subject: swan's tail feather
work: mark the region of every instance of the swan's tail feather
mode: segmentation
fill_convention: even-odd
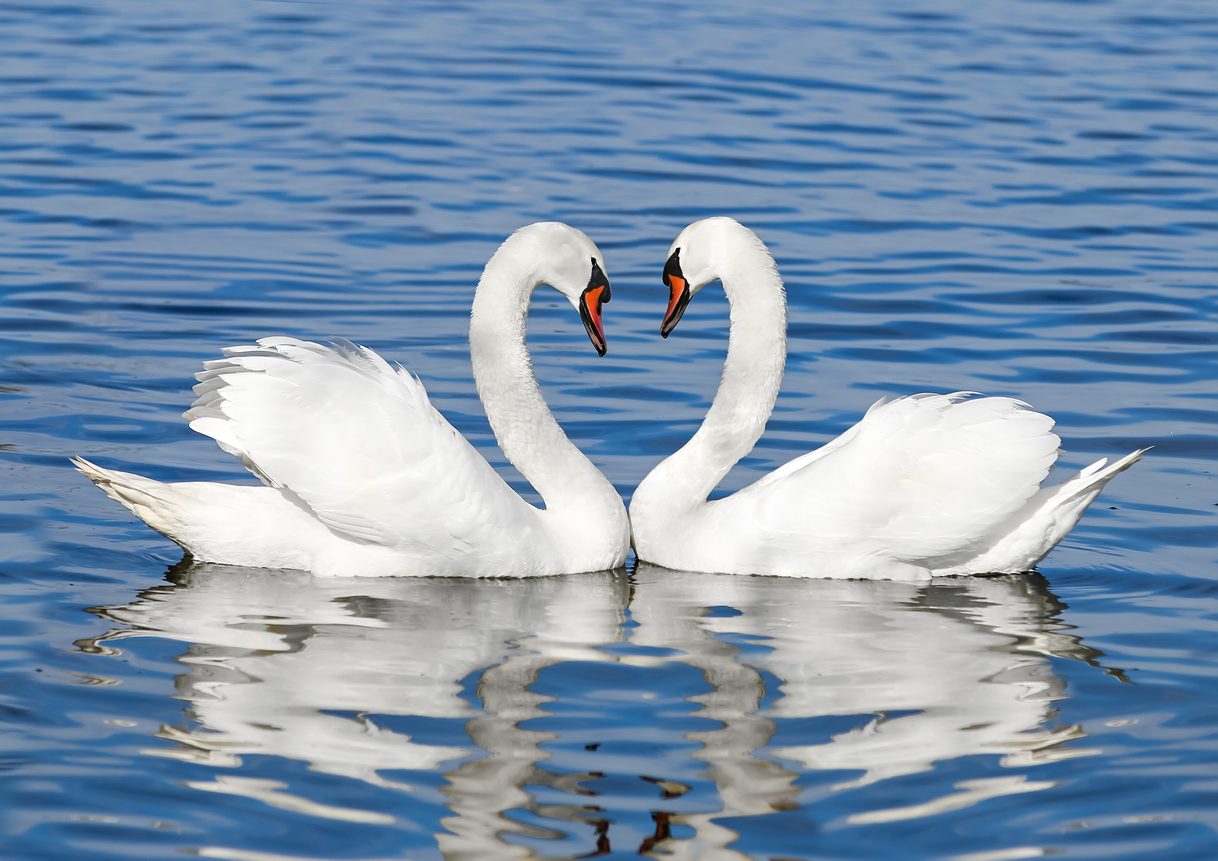
[[[103,468],[82,458],[72,458],[73,465],[112,499],[120,503],[154,530],[177,544],[197,561],[263,567],[308,569],[318,539],[330,536],[328,530],[277,490],[257,485],[234,485],[212,482],[187,482],[165,483],[134,474]]]
[[[1086,467],[1060,484],[1042,488],[1026,504],[1017,522],[982,555],[973,559],[960,573],[1014,573],[1030,570],[1054,548],[1075,526],[1087,508],[1111,479],[1140,460],[1148,448],[1135,451],[1112,463],[1103,458]]]
[[[1148,448],[1135,451],[1110,464],[1105,457],[1083,469],[1062,484],[1047,488],[1047,499],[1032,520],[1039,520],[1042,512],[1048,516],[1048,539],[1031,562],[1029,568],[1047,555],[1075,526],[1085,511],[1112,478],[1130,467],[1141,459]]]
[[[183,526],[179,512],[169,485],[134,474],[103,468],[83,458],[75,457],[70,460],[78,471],[87,477],[112,499],[121,504],[157,532],[179,543]]]
[[[1109,465],[1107,458],[1103,458],[1088,466],[1062,484],[1050,489],[1056,491],[1052,497],[1060,505],[1081,495],[1090,495],[1084,507],[1093,499],[1114,476],[1127,469],[1140,460],[1150,447],[1133,452]]]

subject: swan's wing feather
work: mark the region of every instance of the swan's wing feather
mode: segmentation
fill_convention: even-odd
[[[755,515],[761,523],[779,524],[779,531],[808,532],[872,542],[910,558],[925,558],[954,552],[978,540],[1017,511],[1036,492],[1057,458],[1059,439],[1052,431],[1053,420],[1014,398],[976,397],[964,392],[947,395],[921,394],[877,403],[860,422],[835,441],[786,465],[742,492],[756,495]]]
[[[261,339],[257,345],[227,348],[223,359],[206,363],[196,387],[197,399],[187,414],[192,428],[213,438],[264,482],[308,510],[332,530],[354,540],[458,555],[492,530],[527,530],[529,507],[431,404],[421,382],[400,367],[394,369],[373,351],[339,340],[332,347],[285,337]]]

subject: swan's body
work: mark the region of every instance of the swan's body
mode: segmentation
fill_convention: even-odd
[[[524,343],[530,294],[542,283],[551,284],[579,308],[598,353],[605,351],[599,306],[610,297],[599,250],[582,232],[558,223],[525,227],[506,240],[488,263],[473,300],[470,340],[474,377],[492,428],[505,454],[546,501],[544,511],[525,502],[431,404],[420,381],[367,349],[339,341],[333,348],[281,336],[226,350],[226,359],[206,363],[189,417],[193,429],[212,437],[256,474],[266,486],[239,486],[208,482],[167,484],[77,461],[82,472],[154,529],[178,543],[197,560],[247,566],[302,569],[329,576],[378,575],[525,576],[605,570],[624,564],[630,533],[625,509],[614,487],[568,439],[544,403]]]
[[[692,295],[708,283],[721,279],[730,306],[731,330],[721,385],[702,425],[691,441],[655,468],[636,489],[629,512],[638,559],[671,568],[710,572],[826,577],[924,579],[937,576],[1028,571],[1066,535],[1108,480],[1140,459],[1137,451],[1109,465],[1102,459],[1059,485],[1040,487],[1057,458],[1059,439],[1051,430],[1054,421],[1017,400],[960,393],[915,395],[875,404],[859,424],[826,445],[787,464],[731,496],[708,503],[708,494],[760,437],[775,402],[785,363],[786,304],[782,283],[768,250],[752,232],[728,218],[710,218],[689,226],[672,245],[664,277],[673,293],[661,333],[668,335]]]

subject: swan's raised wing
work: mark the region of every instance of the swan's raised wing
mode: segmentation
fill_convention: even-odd
[[[1051,431],[1053,420],[1015,399],[954,394],[921,394],[875,404],[860,423],[829,444],[790,463],[739,493],[767,532],[837,537],[863,546],[873,542],[909,558],[929,558],[955,553],[970,546],[1014,514],[1037,490],[1056,460],[1060,439]]]
[[[535,526],[536,509],[524,502],[431,404],[420,381],[401,368],[393,368],[371,350],[338,340],[332,347],[285,337],[262,338],[257,345],[226,348],[224,359],[206,363],[195,388],[198,398],[186,414],[193,429],[213,438],[269,486],[277,488],[339,535],[364,543],[400,546],[455,557],[501,537],[516,543]]]

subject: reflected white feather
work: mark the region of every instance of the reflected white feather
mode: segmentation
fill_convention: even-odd
[[[622,719],[639,716],[638,684],[671,686],[685,664],[704,682],[664,705],[665,712],[693,717],[697,729],[672,739],[714,790],[671,818],[674,833],[659,847],[672,858],[733,858],[738,834],[715,820],[790,810],[806,787],[799,770],[835,770],[834,788],[844,789],[929,771],[939,762],[978,756],[999,757],[1015,782],[1029,766],[1095,752],[1071,743],[1086,735],[1079,726],[1045,726],[1067,686],[1047,657],[1091,662],[1097,654],[1060,629],[1059,606],[1037,578],[992,578],[933,584],[788,580],[717,576],[641,566],[630,577],[608,573],[526,580],[382,579],[356,583],[281,572],[199,565],[177,567],[169,584],[150,588],[129,604],[94,611],[118,625],[87,646],[113,655],[128,637],[151,636],[184,642],[175,694],[190,711],[186,726],[162,726],[150,754],[232,769],[247,755],[295,759],[324,774],[340,775],[392,790],[411,790],[402,771],[433,769],[477,749],[487,754],[453,762],[444,775],[450,811],[437,838],[446,858],[515,858],[516,838],[535,826],[506,814],[537,803],[536,785],[552,794],[595,791],[601,774],[547,766],[554,749],[622,735]],[[242,795],[313,816],[370,822],[371,811],[308,802],[299,782],[273,786],[250,779],[189,783],[193,789]],[[965,791],[896,810],[854,805],[850,815],[881,822],[927,815],[999,794],[1051,786],[1047,782],[1003,783],[991,778],[958,785]],[[613,719],[591,717],[567,731],[529,723],[553,713],[552,697],[534,690],[541,671],[570,661],[557,678],[580,677],[576,690],[561,692],[568,706],[597,698]],[[463,725],[469,736],[439,744],[408,734],[416,721],[391,718],[423,716]],[[627,749],[580,754],[588,769],[602,756],[642,774],[655,774],[654,762]],[[669,785],[680,792],[680,757],[670,757]],[[806,720],[834,716],[832,736]],[[569,806],[544,807],[558,827]],[[647,671],[604,673],[610,663]]]

